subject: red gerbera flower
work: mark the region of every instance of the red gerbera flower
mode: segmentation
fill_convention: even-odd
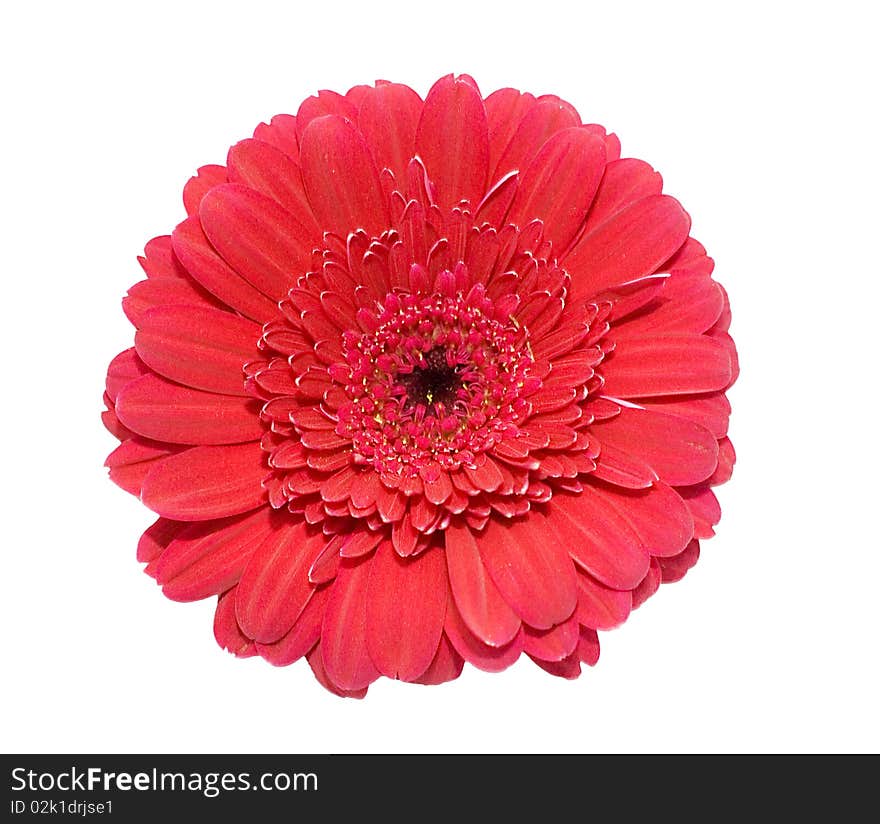
[[[423,100],[407,86],[383,82],[308,98],[295,116],[279,115],[230,149],[226,166],[204,166],[183,190],[188,217],[169,235],[148,242],[141,263],[148,277],[131,288],[122,306],[137,330],[133,347],[115,357],[108,370],[105,424],[123,443],[108,457],[111,477],[161,516],[139,543],[138,556],[169,598],[182,601],[218,596],[214,633],[220,645],[239,656],[259,655],[280,666],[305,656],[323,685],[342,695],[361,695],[379,675],[426,684],[457,678],[465,660],[484,670],[502,670],[524,653],[550,673],[572,678],[599,656],[598,632],[618,625],[664,581],[678,580],[693,563],[721,513],[711,488],[729,478],[735,454],[726,436],[729,407],[724,394],[737,372],[726,293],[711,277],[713,262],[689,234],[690,218],[646,162],[619,158],[619,141],[560,99],[503,89],[483,99],[472,78],[447,76]]]

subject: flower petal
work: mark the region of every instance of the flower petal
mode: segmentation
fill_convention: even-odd
[[[349,691],[363,689],[379,677],[380,673],[374,665],[367,651],[366,627],[367,615],[367,595],[370,576],[371,561],[356,563],[343,561],[332,585],[324,616],[321,635],[322,663],[328,679],[338,689]]]
[[[144,255],[138,257],[138,261],[148,278],[178,278],[187,279],[188,275],[181,263],[173,252],[171,235],[163,235],[152,239],[145,245]]]
[[[698,540],[692,540],[682,552],[671,558],[659,559],[661,578],[663,583],[671,583],[681,580],[688,571],[697,563],[700,553],[700,544]]]
[[[639,405],[647,409],[674,415],[687,419],[708,429],[718,439],[727,435],[731,406],[725,395],[720,393],[709,394],[688,396],[684,395],[665,397],[644,398],[639,400]]]
[[[702,482],[714,472],[718,459],[718,443],[710,431],[700,425],[679,417],[649,410],[623,407],[617,416],[594,424],[590,431],[603,445],[608,445],[622,453],[647,462],[663,482],[673,485],[688,485]]]
[[[149,369],[138,356],[134,347],[121,352],[113,358],[108,367],[105,385],[108,398],[114,403],[121,389],[130,382],[146,374],[151,373]]]
[[[446,607],[446,563],[443,549],[432,547],[412,558],[402,558],[387,540],[380,544],[370,564],[370,578],[367,592],[366,637],[368,651],[375,666],[385,676],[411,682],[424,673],[436,654],[442,633]]]
[[[202,229],[200,221],[194,216],[178,225],[172,235],[174,252],[193,279],[223,303],[247,317],[262,323],[277,316],[277,309],[274,303],[227,265],[210,245]]]
[[[194,215],[198,213],[199,206],[205,194],[213,187],[227,182],[227,170],[224,166],[216,165],[207,165],[199,168],[196,176],[192,177],[184,187],[183,198],[185,208],[188,215]]]
[[[394,175],[398,185],[402,185],[406,178],[406,170],[415,150],[415,136],[423,105],[422,101],[418,94],[406,85],[379,81],[374,88],[367,89],[361,102],[357,120],[360,129],[367,141],[378,169],[389,168]]]
[[[416,135],[416,148],[436,189],[438,204],[447,208],[466,198],[474,208],[481,200],[486,189],[489,150],[488,127],[486,109],[475,83],[469,77],[448,75],[436,82],[427,95]]]
[[[293,215],[269,197],[241,184],[227,184],[213,188],[202,200],[199,215],[204,232],[213,247],[234,270],[263,294],[275,302],[285,297],[299,275],[308,270],[311,260],[312,232],[297,221]]]
[[[579,572],[578,577],[578,607],[576,613],[578,622],[582,625],[595,630],[608,630],[620,625],[626,620],[632,608],[632,595],[630,591],[610,589],[585,572]]]
[[[591,493],[622,513],[639,536],[643,545],[652,556],[672,556],[681,551],[692,538],[694,522],[689,509],[677,491],[661,482],[655,482],[650,489],[637,491],[625,490],[606,484],[590,484]]]
[[[490,672],[500,672],[513,664],[519,657],[522,651],[522,631],[519,630],[513,640],[501,647],[496,647],[485,644],[471,632],[461,616],[450,591],[447,606],[444,631],[457,652],[468,662],[479,669]]]
[[[291,628],[282,638],[271,644],[256,643],[257,653],[267,661],[275,666],[287,666],[307,654],[319,640],[324,613],[329,595],[329,587],[324,587],[313,591],[307,603]]]
[[[219,597],[215,613],[213,628],[216,641],[221,648],[240,658],[250,657],[257,654],[252,640],[243,634],[236,620],[234,606],[235,592],[233,588]]]
[[[328,676],[324,665],[322,644],[319,642],[307,655],[307,660],[317,681],[329,691],[337,696],[346,698],[363,699],[367,693],[367,687],[353,690],[345,690],[338,687]]]
[[[562,262],[572,276],[572,292],[575,297],[587,298],[601,291],[651,274],[683,244],[688,235],[691,220],[677,201],[667,195],[654,195],[642,199],[630,205],[582,237]]]
[[[463,620],[468,627],[481,641],[490,646],[500,647],[510,642],[519,630],[521,621],[501,595],[482,562],[477,542],[469,526],[457,524],[449,527],[445,532],[446,555],[451,591]]]
[[[724,390],[729,384],[733,375],[730,355],[725,345],[706,335],[661,335],[626,339],[603,363],[602,371],[605,378],[603,394],[615,398],[633,398],[688,394]]]
[[[555,134],[564,129],[581,125],[580,118],[572,106],[558,97],[548,95],[539,99],[523,116],[494,170],[494,178],[497,179],[511,170],[524,170],[546,142]]]
[[[265,431],[259,417],[259,401],[201,391],[178,385],[153,374],[148,374],[129,383],[121,391],[117,399],[116,412],[121,422],[130,429],[145,437],[169,443],[192,445],[229,444],[258,440]]]
[[[548,521],[556,534],[544,538],[564,548],[581,567],[606,586],[621,590],[631,589],[639,583],[647,572],[650,563],[649,556],[639,537],[622,513],[607,500],[599,498],[588,485],[580,495],[556,494],[551,501],[551,515]]]
[[[168,444],[151,441],[134,436],[122,442],[106,459],[105,465],[109,470],[109,478],[124,490],[136,496],[140,496],[144,480],[160,459],[179,452],[181,448]]]
[[[169,599],[177,601],[193,601],[222,593],[237,583],[248,561],[259,544],[273,529],[269,508],[262,508],[246,515],[223,521],[191,524],[171,542],[154,567],[155,578]]]
[[[534,510],[526,517],[509,523],[491,518],[479,540],[480,555],[493,581],[503,597],[524,622],[537,629],[547,629],[567,619],[573,612],[577,602],[577,591],[575,571],[564,544],[552,540],[552,526],[556,516],[555,507],[550,518]]]
[[[627,158],[609,162],[586,220],[585,233],[589,233],[629,205],[651,195],[659,195],[662,190],[662,177],[646,163],[634,158]]]
[[[570,655],[575,649],[579,640],[579,627],[576,612],[567,620],[549,629],[543,630],[536,630],[524,624],[523,629],[523,650],[531,657],[545,661],[554,662],[560,661]]]
[[[167,277],[165,278],[149,278],[132,285],[122,303],[123,311],[134,326],[138,328],[142,326],[145,313],[156,306],[169,305],[186,305],[207,308],[215,308],[219,306],[211,296],[190,278]]]
[[[661,570],[659,561],[656,557],[652,557],[651,562],[651,566],[648,573],[640,584],[632,592],[633,610],[640,606],[658,590],[661,582]]]
[[[552,243],[558,255],[567,249],[583,222],[603,174],[605,163],[605,149],[602,139],[582,128],[569,128],[557,133],[545,143],[520,178],[520,184],[506,219],[522,227],[536,217],[544,222],[544,234]]]
[[[249,395],[244,386],[244,364],[261,356],[256,344],[261,334],[260,326],[244,318],[214,309],[180,305],[168,305],[155,307],[143,315],[140,328],[135,337],[136,350],[144,362],[165,377],[194,388],[231,395]]]
[[[378,235],[388,227],[389,219],[386,202],[369,148],[362,134],[348,121],[338,116],[325,116],[313,120],[302,135],[301,157],[303,180],[313,210],[321,226],[345,239],[350,233],[362,229],[370,235]]]
[[[189,524],[170,520],[160,517],[144,532],[139,540],[137,548],[137,561],[144,563],[148,563],[159,557],[183,529],[187,528]]]
[[[700,539],[708,538],[714,535],[714,526],[719,522],[721,515],[720,505],[714,493],[708,486],[701,485],[697,486],[679,488],[676,490],[688,507],[694,519],[694,537]]]
[[[463,669],[464,661],[444,633],[441,640],[434,658],[426,671],[416,679],[415,683],[426,685],[435,685],[448,682],[459,677]]]
[[[627,338],[659,334],[700,334],[710,329],[720,316],[724,301],[723,295],[717,283],[707,277],[684,275],[671,275],[666,280],[650,311],[636,315],[615,326],[614,339],[619,342]]]
[[[236,599],[236,615],[243,632],[257,642],[266,644],[276,642],[289,631],[313,594],[314,586],[308,579],[308,572],[317,555],[322,551],[327,540],[320,530],[311,528],[303,521],[293,521],[288,523],[277,523],[252,555],[238,585]]]
[[[293,158],[298,156],[297,123],[295,115],[285,114],[280,114],[272,117],[269,123],[261,123],[255,128],[253,136],[256,139],[271,145]]]
[[[507,148],[523,117],[536,103],[535,97],[528,93],[522,93],[512,88],[504,88],[491,93],[485,100],[487,115],[490,150],[489,168],[490,172],[489,181],[494,184],[503,174],[497,174],[498,162]],[[566,125],[576,125],[576,123],[570,123]]]
[[[321,231],[312,212],[304,186],[300,168],[294,160],[282,151],[267,143],[254,139],[246,139],[236,144],[229,150],[228,159],[230,182],[243,184],[273,199],[288,212],[316,243],[321,240]]]
[[[266,494],[261,485],[268,471],[264,454],[258,442],[227,446],[198,446],[157,461],[144,480],[141,497],[144,504],[159,514],[176,520],[195,521],[235,515],[250,511],[266,503]]]

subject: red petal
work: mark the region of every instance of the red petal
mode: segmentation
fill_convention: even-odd
[[[587,298],[601,291],[651,274],[685,242],[690,226],[690,219],[678,202],[667,195],[654,195],[637,201],[582,237],[563,261],[565,268],[572,274],[572,292],[576,297]]]
[[[547,672],[552,675],[570,680],[577,679],[581,673],[580,661],[576,652],[566,658],[558,662],[546,661],[536,657],[531,658],[536,664]]]
[[[240,443],[260,439],[264,429],[259,417],[259,401],[199,391],[178,385],[149,373],[126,385],[117,397],[116,412],[123,425],[146,437],[170,443],[197,445]]]
[[[260,326],[244,318],[214,309],[180,305],[155,307],[144,315],[141,326],[135,337],[136,350],[144,362],[166,377],[194,388],[231,395],[249,395],[244,387],[244,364],[260,357],[256,344],[261,334]]]
[[[215,612],[213,629],[216,641],[221,648],[228,651],[237,657],[250,657],[256,654],[253,642],[242,633],[236,621],[234,605],[235,599],[235,590],[233,589],[220,596]]]
[[[297,163],[281,150],[259,140],[249,139],[238,142],[229,150],[228,159],[230,182],[244,184],[276,201],[305,229],[316,243],[321,240],[321,231],[312,212],[303,183],[301,171]]]
[[[275,201],[241,184],[227,184],[212,189],[202,201],[199,214],[204,232],[211,244],[231,267],[263,294],[276,301],[286,296],[298,276],[308,271],[311,261],[312,233]]]
[[[721,515],[720,505],[714,493],[706,486],[680,488],[677,491],[687,505],[694,519],[694,538],[707,538],[714,535],[714,526],[719,522]]]
[[[648,552],[654,556],[671,556],[681,551],[693,536],[693,519],[689,509],[677,491],[660,482],[656,482],[650,489],[641,491],[622,490],[609,485],[591,484],[591,492],[622,513],[635,530]]]
[[[367,601],[366,637],[369,654],[377,669],[385,676],[411,682],[424,673],[436,654],[442,633],[446,607],[446,561],[442,548],[433,547],[411,559],[401,558],[387,539],[378,548],[371,562]]]
[[[315,120],[329,115],[333,115],[350,120],[355,120],[359,106],[352,100],[331,90],[320,90],[316,96],[312,96],[303,101],[297,112],[297,132],[301,146],[305,128]]]
[[[199,168],[197,175],[191,178],[184,187],[183,196],[184,205],[188,215],[197,214],[200,203],[206,193],[213,187],[227,182],[227,170],[224,166],[216,165],[207,165]]]
[[[489,167],[490,171],[489,179],[492,184],[504,175],[497,173],[497,164],[513,137],[523,117],[536,103],[535,97],[528,93],[521,94],[518,90],[511,88],[504,88],[490,94],[484,101],[487,113],[490,153]],[[576,123],[570,123],[566,125],[576,125]]]
[[[423,105],[421,98],[407,85],[379,82],[375,87],[367,89],[361,102],[358,117],[358,124],[370,147],[377,169],[390,168],[400,186],[406,179],[406,170],[415,148],[415,136]]]
[[[578,658],[589,666],[593,666],[598,662],[600,651],[599,641],[597,633],[593,630],[583,627],[581,629],[577,652]]]
[[[228,516],[247,512],[266,503],[266,495],[261,484],[268,472],[265,456],[258,442],[230,446],[199,446],[157,461],[145,479],[141,493],[142,502],[160,515],[177,520],[196,521]]]
[[[639,400],[639,404],[645,408],[660,412],[676,415],[698,424],[710,430],[715,437],[720,439],[727,434],[731,407],[729,402],[723,394],[717,393],[710,395],[660,397]]]
[[[695,540],[688,544],[684,551],[674,557],[665,559],[659,559],[659,563],[662,581],[664,583],[671,583],[682,579],[687,572],[696,564],[700,554],[700,546],[699,541]]]
[[[619,591],[605,586],[586,573],[578,574],[579,595],[576,615],[580,624],[595,630],[608,630],[620,625],[627,619],[632,607],[632,594],[628,591]]]
[[[179,451],[180,447],[145,440],[137,437],[123,441],[106,459],[105,465],[109,470],[109,476],[112,481],[129,493],[137,496],[141,494],[144,479],[160,460]]]
[[[601,451],[596,461],[596,468],[592,474],[599,479],[621,487],[633,489],[641,489],[649,487],[657,478],[657,474],[651,466],[639,457],[617,448],[612,443],[603,441],[601,445]]]
[[[223,592],[236,584],[255,549],[271,530],[270,510],[263,508],[245,516],[226,521],[192,524],[172,542],[155,565],[154,571],[157,582],[163,586],[163,594],[175,601],[194,601]]]
[[[495,179],[512,170],[524,170],[546,142],[555,134],[564,129],[581,125],[579,116],[571,105],[554,96],[548,96],[537,101],[523,117],[495,169]]]
[[[120,390],[130,382],[150,372],[137,354],[135,348],[133,347],[121,352],[113,358],[109,365],[106,380],[106,391],[110,399],[114,404]]]
[[[188,524],[162,518],[158,518],[142,535],[137,546],[137,561],[144,563],[148,563],[159,557],[183,529],[188,528]]]
[[[366,624],[367,614],[367,593],[369,583],[371,560],[359,563],[342,562],[334,582],[329,585],[331,589],[323,620],[321,641],[323,666],[329,681],[337,688],[345,691],[358,690],[365,688],[380,675],[367,652]]]
[[[594,577],[609,587],[620,590],[633,589],[649,570],[649,555],[636,533],[621,512],[606,499],[599,498],[588,485],[580,495],[556,494],[550,503],[548,520],[559,539],[556,543],[552,534],[544,539],[565,548],[574,560]]]
[[[613,398],[632,398],[687,394],[723,390],[729,385],[732,375],[731,359],[725,346],[707,335],[665,335],[626,339],[603,363],[601,372],[605,378],[604,394]]]
[[[175,304],[211,308],[218,306],[214,299],[202,290],[191,278],[168,277],[164,278],[149,278],[132,286],[123,300],[122,305],[127,318],[139,329],[142,325],[145,313],[156,306]]]
[[[417,151],[424,163],[429,177],[436,187],[438,203],[443,207],[449,207],[466,198],[475,207],[481,200],[486,190],[489,148],[487,115],[481,96],[473,81],[466,77],[448,75],[436,82],[427,95],[417,131],[416,142]]]
[[[455,525],[445,530],[446,556],[451,590],[459,611],[468,628],[482,641],[491,646],[500,647],[510,642],[519,630],[520,620],[503,598],[483,565],[476,540],[470,528],[465,525]]]
[[[262,323],[277,316],[277,308],[274,303],[252,286],[222,260],[208,242],[197,217],[192,217],[177,226],[172,236],[175,253],[191,276],[204,288],[224,303],[247,317]]]
[[[718,443],[710,431],[699,425],[676,416],[648,410],[623,407],[619,415],[594,424],[590,431],[603,446],[607,445],[635,458],[645,460],[664,482],[674,485],[686,485],[698,483],[709,477],[716,469],[718,457]]]
[[[187,279],[187,273],[173,252],[171,236],[165,235],[151,239],[144,248],[144,256],[138,257],[138,261],[148,278],[178,278]]]
[[[633,610],[640,606],[658,590],[661,582],[661,572],[659,559],[652,557],[651,566],[648,573],[638,587],[632,591]]]
[[[537,629],[546,629],[567,619],[573,613],[577,600],[576,574],[564,544],[552,541],[551,520],[533,510],[526,518],[510,522],[491,519],[479,540],[480,555],[495,584],[504,598],[524,622]]]
[[[101,413],[101,420],[106,429],[116,438],[121,441],[136,436],[133,432],[119,422],[112,408],[112,402],[109,401],[109,397],[105,394],[106,401],[109,403],[110,408]]]
[[[713,475],[708,479],[708,483],[712,486],[716,486],[727,482],[731,477],[736,458],[735,450],[730,440],[726,437],[719,441],[719,457],[717,469]]]
[[[520,630],[511,642],[502,647],[494,647],[486,645],[470,631],[461,616],[450,593],[448,599],[444,630],[456,651],[467,661],[479,669],[490,672],[500,672],[514,663],[522,653],[522,634]]]
[[[684,275],[671,275],[666,280],[650,311],[636,315],[615,326],[614,339],[618,343],[626,338],[662,334],[701,334],[709,329],[720,316],[723,306],[723,295],[718,285],[708,277]]]
[[[278,641],[272,644],[257,643],[257,653],[274,666],[287,666],[308,653],[319,640],[324,613],[329,595],[329,588],[325,587],[313,592],[306,605],[290,630]]]
[[[662,190],[662,177],[645,162],[632,158],[626,158],[608,163],[601,183],[586,220],[585,233],[589,233],[627,206],[650,195],[659,195]]]
[[[454,680],[460,676],[464,664],[464,660],[455,649],[445,634],[441,638],[435,657],[428,668],[419,678],[415,679],[415,683],[427,685],[436,685]]]
[[[252,555],[238,585],[236,600],[236,615],[243,632],[259,643],[273,643],[288,632],[308,602],[315,588],[308,578],[308,570],[328,540],[319,530],[312,530],[302,520],[285,523],[276,523],[274,529],[264,540]]]
[[[573,614],[568,620],[547,630],[537,630],[525,625],[523,629],[523,651],[532,657],[551,662],[560,661],[570,655],[575,649],[579,640],[579,628],[577,615]]]
[[[303,133],[301,159],[304,184],[312,207],[321,227],[344,238],[361,228],[369,235],[378,235],[388,227],[389,220],[386,200],[366,141],[350,122],[337,116],[325,116],[312,121]]]
[[[598,187],[605,166],[605,149],[601,139],[582,128],[569,128],[557,133],[545,143],[520,178],[520,184],[507,218],[512,223],[523,226],[535,218],[543,220],[545,237],[551,241],[558,255],[567,249],[581,225]]]
[[[269,123],[260,123],[256,128],[253,135],[255,139],[268,143],[291,157],[298,157],[297,125],[295,116],[287,114],[280,114],[271,118]]]
[[[366,687],[354,690],[347,690],[341,689],[328,677],[324,664],[322,646],[320,642],[307,654],[307,659],[310,666],[317,681],[329,691],[334,694],[341,697],[360,699],[366,696],[367,691]]]

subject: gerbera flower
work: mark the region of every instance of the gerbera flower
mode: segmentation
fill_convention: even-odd
[[[620,141],[558,98],[503,89],[483,98],[472,78],[447,76],[436,82],[424,101],[408,86],[383,82],[308,98],[294,115],[279,115],[230,149],[226,166],[204,166],[183,190],[188,217],[169,235],[150,240],[140,261],[148,277],[131,288],[122,306],[136,329],[134,345],[109,365],[104,421],[122,443],[108,458],[111,478],[161,516],[140,541],[137,555],[170,599],[218,598],[214,632],[220,645],[239,656],[259,655],[278,666],[306,657],[319,681],[338,694],[360,696],[379,675],[431,685],[458,677],[465,661],[484,670],[501,670],[525,654],[550,673],[570,678],[599,657],[598,631],[613,628],[660,586],[685,574],[721,514],[711,487],[728,480],[734,460],[725,394],[737,372],[727,297],[711,276],[714,262],[689,234],[690,218],[677,201],[661,192],[661,177],[642,160],[620,158]]]

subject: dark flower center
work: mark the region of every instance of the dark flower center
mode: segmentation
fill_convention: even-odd
[[[406,390],[405,408],[414,411],[420,404],[427,408],[424,414],[442,418],[444,409],[450,408],[455,401],[459,390],[464,387],[460,375],[461,366],[449,365],[446,348],[435,347],[423,355],[423,363],[417,364],[408,374],[397,374],[398,381]]]
[[[541,382],[530,375],[533,359],[527,345],[528,333],[488,299],[481,284],[466,293],[389,293],[370,320],[360,315],[371,331],[344,333],[343,344],[346,368],[334,370],[335,379],[344,385],[348,401],[339,408],[337,434],[351,439],[355,463],[373,465],[381,474],[410,477],[433,465],[449,470],[473,464],[475,457],[504,439],[516,437],[519,423],[531,408],[526,398]]]

